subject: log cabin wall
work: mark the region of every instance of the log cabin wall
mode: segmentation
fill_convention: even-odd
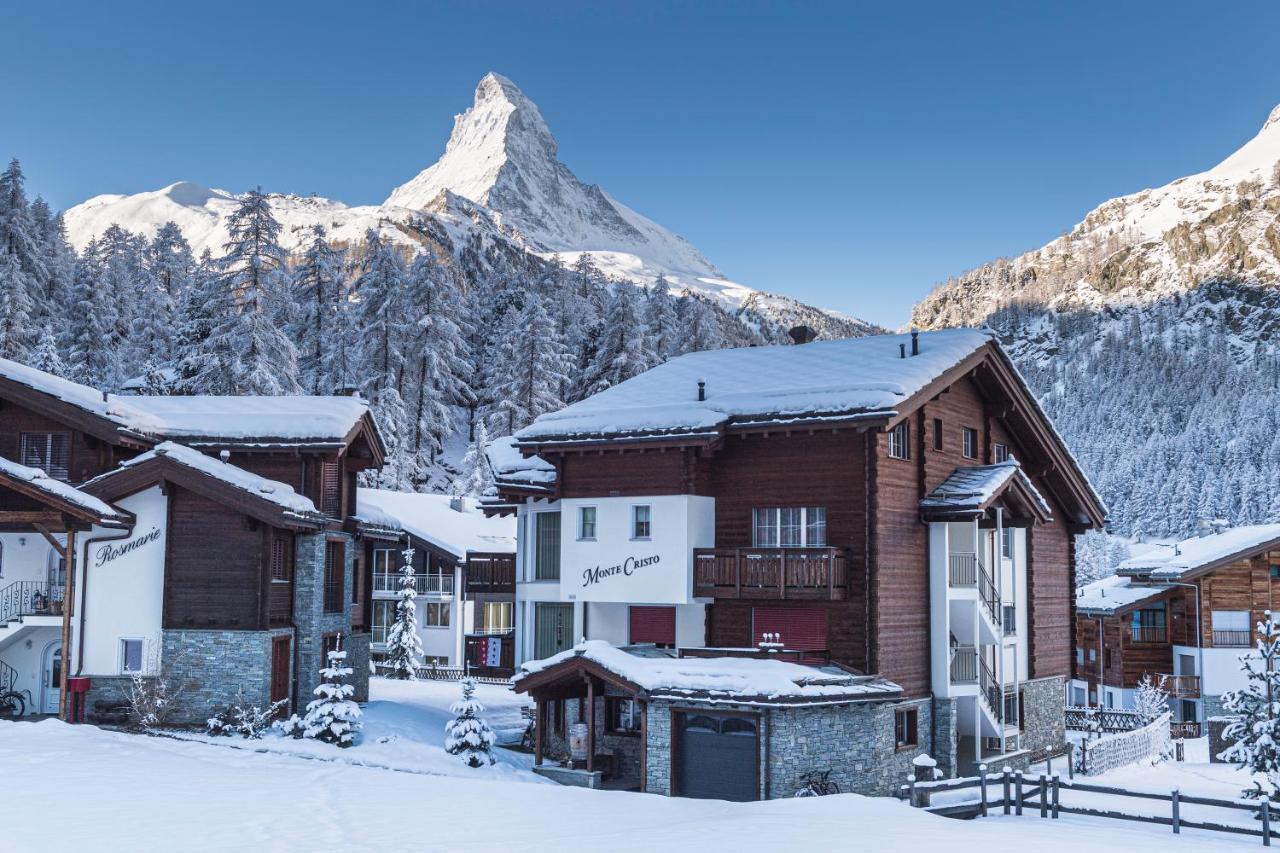
[[[20,437],[23,432],[64,432],[70,434],[69,458],[68,470],[70,483],[82,483],[114,467],[119,459],[134,455],[131,451],[123,454],[116,449],[94,437],[72,428],[69,424],[52,419],[4,398],[0,403],[0,456],[20,463]]]
[[[688,490],[692,460],[697,452],[691,449],[669,449],[663,450],[569,454],[563,455],[559,481],[562,495],[569,498],[589,497],[668,495],[706,492],[692,492]]]
[[[1259,553],[1216,570],[1201,579],[1203,616],[1202,641],[1205,647],[1214,647],[1212,615],[1214,611],[1250,611],[1250,632],[1263,617],[1264,611],[1273,609],[1280,600],[1280,580],[1270,577],[1270,565],[1280,565],[1280,550]],[[1192,611],[1193,605],[1188,607],[1188,612]],[[1251,634],[1249,645],[1253,643]]]
[[[169,629],[262,630],[266,628],[266,603],[264,593],[268,579],[265,541],[271,528],[202,496],[170,484],[170,503],[165,576],[163,627]]]

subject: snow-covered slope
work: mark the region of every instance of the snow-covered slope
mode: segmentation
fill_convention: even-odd
[[[1257,135],[1213,168],[1159,187],[1112,199],[1096,207],[1069,233],[1030,253],[988,264],[949,281],[915,307],[912,323],[923,328],[978,323],[1002,305],[1018,300],[1061,310],[1097,310],[1110,305],[1142,303],[1179,294],[1210,280],[1242,280],[1261,285],[1277,285],[1280,277],[1280,108],[1276,106]]]
[[[779,324],[817,310],[784,296],[765,294],[730,280],[686,240],[615,200],[599,187],[582,183],[557,157],[557,144],[536,105],[507,78],[491,72],[478,83],[473,105],[458,117],[441,159],[394,190],[383,205],[350,207],[326,198],[271,194],[272,210],[283,227],[282,243],[291,250],[302,244],[314,224],[324,225],[334,241],[357,243],[373,227],[386,238],[410,246],[427,244],[456,252],[478,235],[484,243],[503,242],[518,250],[572,264],[585,252],[606,275],[647,285],[663,274],[676,290],[686,287],[711,295],[732,308],[747,307]],[[207,248],[217,255],[226,239],[225,222],[237,202],[232,192],[180,182],[150,193],[96,196],[68,210],[65,216],[70,241],[79,248],[114,224],[151,236],[162,223],[175,221],[197,254]],[[827,334],[864,334],[876,328],[846,315],[827,314],[823,319]]]

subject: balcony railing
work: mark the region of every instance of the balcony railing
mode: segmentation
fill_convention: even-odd
[[[417,574],[414,579],[415,590],[418,595],[451,596],[454,590],[454,577],[450,574]],[[378,593],[398,594],[401,590],[402,578],[398,573],[375,573],[373,592]]]
[[[976,683],[978,678],[978,660],[977,649],[972,646],[959,646],[954,649],[950,665],[950,678],[953,683]]]
[[[999,595],[993,579],[975,553],[953,553],[948,556],[948,586],[959,588],[976,588],[987,615],[993,625],[1000,626],[1001,622],[999,610]]]
[[[978,563],[976,554],[970,553],[954,553],[949,555],[949,585],[959,587],[976,587],[978,574]]]
[[[1201,693],[1201,684],[1199,675],[1160,675],[1160,683],[1172,698],[1198,698]]]
[[[694,595],[719,598],[842,600],[847,599],[849,584],[849,556],[846,549],[830,547],[804,548],[719,548],[694,550]]]
[[[0,589],[0,624],[29,615],[62,615],[63,587],[42,581],[17,581]]]
[[[1167,630],[1165,626],[1148,626],[1132,625],[1131,629],[1132,641],[1136,643],[1161,643],[1166,642],[1167,636]]]
[[[1212,643],[1214,647],[1231,647],[1242,648],[1251,646],[1252,642],[1251,632],[1247,630],[1220,630],[1214,629],[1212,633]]]
[[[505,594],[515,594],[515,556],[511,554],[498,554],[470,554],[467,559],[465,574],[466,589],[468,593]]]

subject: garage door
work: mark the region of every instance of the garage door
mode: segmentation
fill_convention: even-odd
[[[828,649],[826,611],[818,608],[776,607],[754,607],[753,612],[753,645],[759,645],[765,633],[779,634],[786,649],[812,651],[823,651]]]
[[[629,639],[632,644],[645,643],[652,643],[664,648],[674,648],[676,640],[676,607],[666,606],[630,606],[629,611]]]
[[[756,718],[748,716],[711,715],[694,712],[684,712],[677,715],[678,743],[676,758],[676,793],[680,796],[694,798],[721,799],[740,802],[756,800],[758,796],[758,732]]]

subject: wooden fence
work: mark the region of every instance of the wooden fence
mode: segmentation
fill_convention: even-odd
[[[1169,826],[1173,834],[1179,834],[1183,828],[1211,832],[1260,837],[1264,846],[1271,846],[1272,838],[1280,838],[1280,831],[1271,826],[1280,804],[1268,801],[1230,800],[1186,795],[1175,789],[1165,794],[1063,780],[1057,774],[1032,777],[1006,769],[1000,774],[987,773],[984,763],[979,776],[932,782],[909,781],[900,788],[900,797],[916,807],[946,816],[959,817],[988,816],[994,808],[1006,815],[1023,816],[1027,811],[1038,812],[1040,818],[1057,819],[1062,814],[1132,821]],[[1168,803],[1167,815],[1141,814],[1063,802],[1063,794],[1092,794],[1124,799]],[[1182,818],[1181,811],[1186,804],[1248,813],[1254,826]],[[951,804],[931,805],[932,794],[966,790],[975,790],[978,799]]]

